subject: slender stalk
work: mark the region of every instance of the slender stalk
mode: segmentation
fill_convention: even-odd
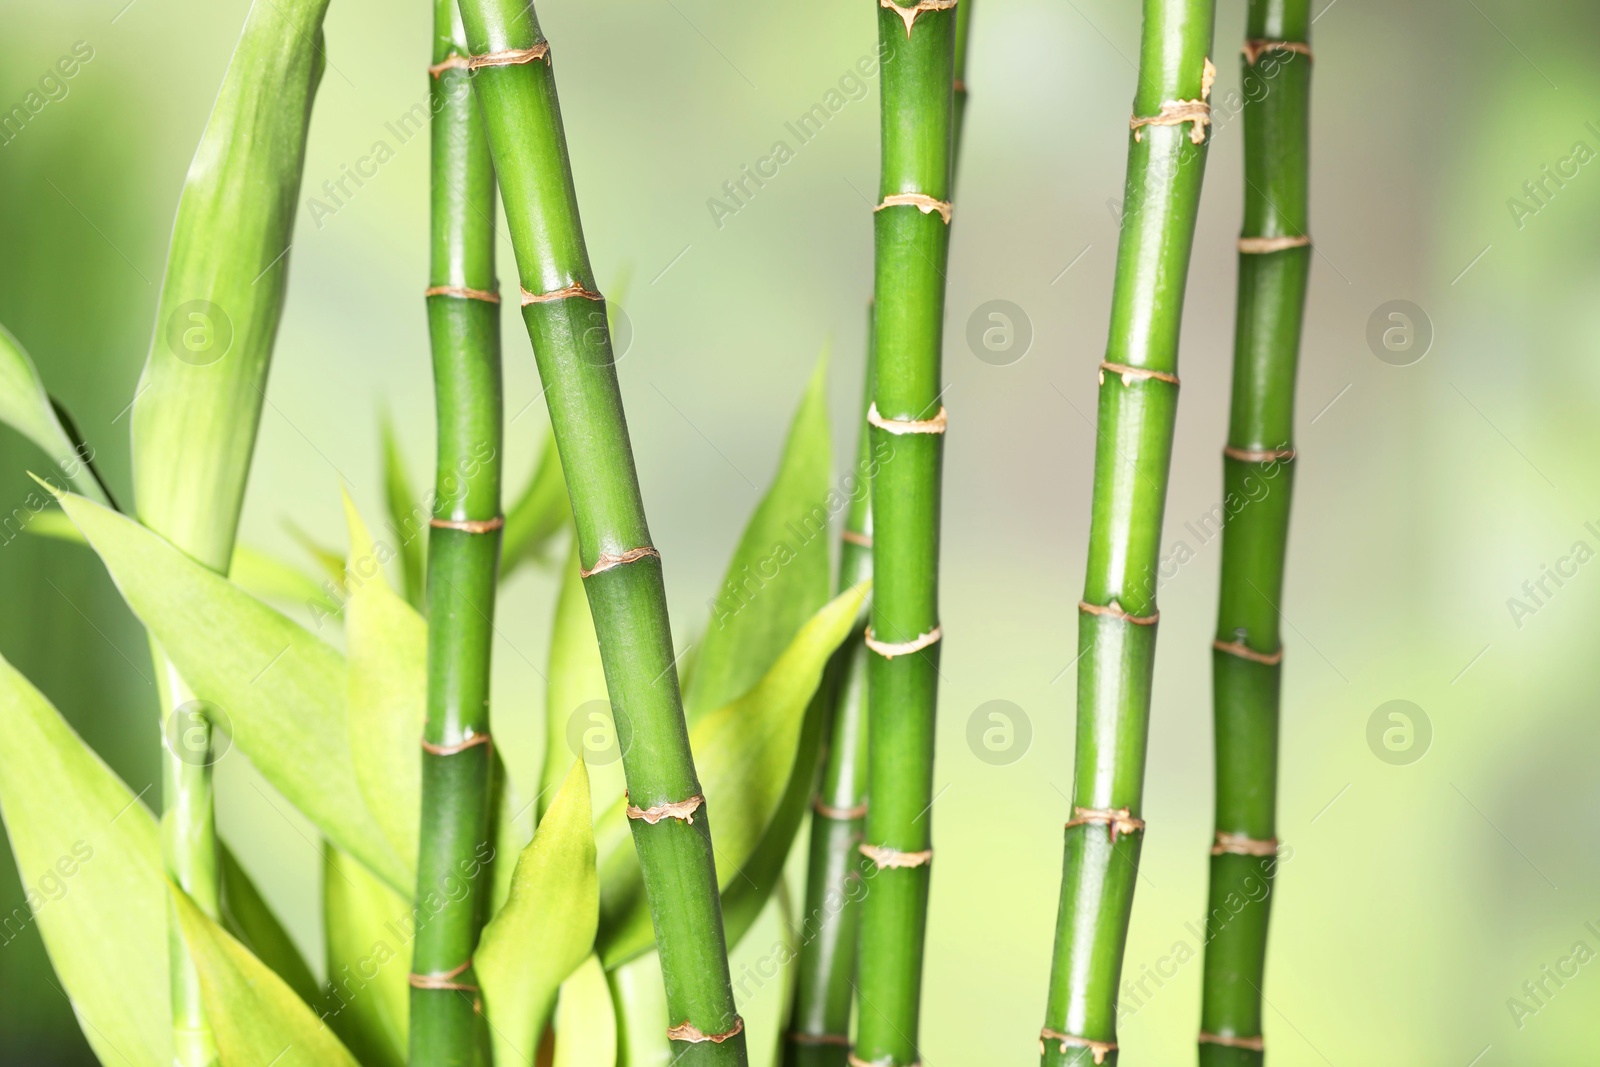
[[[432,135],[431,269],[427,300],[436,394],[438,438],[434,507],[428,544],[427,601],[429,606],[428,711],[423,740],[422,809],[417,872],[417,900],[444,899],[444,907],[417,930],[411,975],[410,1062],[418,1067],[461,1067],[478,1062],[476,989],[471,960],[482,920],[482,878],[466,878],[490,844],[491,751],[489,715],[490,659],[501,526],[502,385],[494,255],[494,174],[485,129],[462,59],[468,52],[452,0],[435,0],[431,79]],[[465,893],[440,891],[464,883]]]
[[[1308,241],[1309,103],[1311,60],[1307,50],[1310,23],[1309,0],[1250,0],[1244,61],[1245,212],[1241,242],[1231,417],[1224,459],[1224,524],[1221,587],[1213,661],[1216,764],[1216,832],[1211,857],[1199,1061],[1202,1067],[1259,1067],[1263,1062],[1261,1004],[1271,887],[1276,866],[1275,807],[1281,662],[1279,619],[1293,476],[1292,422],[1297,361],[1311,253]]]
[[[651,544],[618,386],[606,315],[584,244],[550,56],[532,5],[525,0],[460,0],[467,38],[475,53],[473,87],[484,114],[521,282],[524,319],[532,341],[575,518],[581,566],[622,747],[633,834],[648,894],[673,1028],[668,1031],[681,1067],[746,1064],[746,1040],[733,1001],[709,823],[692,758],[677,680],[660,556]]]
[[[1141,803],[1156,630],[1156,571],[1176,410],[1179,327],[1207,145],[1214,0],[1144,0],[1141,61],[1130,129],[1127,179],[1107,351],[1100,375],[1095,477],[1085,592],[1080,608],[1074,809],[1065,831],[1063,882],[1046,1018],[1039,1045],[1043,1064],[1115,1064],[1117,995],[1143,829]]]
[[[932,773],[939,637],[937,573],[944,410],[939,404],[945,269],[948,251],[954,128],[955,10],[884,6],[878,9],[882,92],[880,205],[875,209],[874,404],[869,416],[874,454],[885,456],[873,485],[875,587],[868,640],[869,770],[872,796],[862,849],[873,883],[863,902],[859,957],[857,1058],[870,1064],[915,1064],[931,854]]]

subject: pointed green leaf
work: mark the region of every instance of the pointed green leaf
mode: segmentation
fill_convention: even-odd
[[[283,526],[289,534],[316,563],[319,569],[340,589],[344,588],[346,558],[338,552],[321,544],[313,536],[292,520],[285,520]]]
[[[349,556],[346,564],[348,596],[345,607],[349,684],[349,744],[357,779],[375,820],[408,871],[414,871],[417,857],[421,787],[421,739],[426,715],[427,625],[420,615],[388,587],[383,568],[393,551],[386,545],[374,541],[347,493],[343,497],[349,533]]]
[[[577,755],[590,765],[593,797],[607,805],[624,790],[620,757],[599,648],[580,572],[577,539],[573,538],[565,564],[555,612],[546,676],[545,754],[538,801],[541,818]]]
[[[165,1067],[173,1062],[170,1006],[168,1001],[167,890],[157,823],[141,802],[78,736],[38,691],[6,661],[0,658],[0,726],[6,737],[0,748],[0,808],[29,903],[56,972],[81,1021],[86,1038],[102,1063]],[[2,932],[7,940],[16,934],[9,922]]]
[[[129,606],[154,635],[198,698],[218,707],[232,722],[234,743],[281,793],[301,810],[335,844],[363,862],[398,891],[409,894],[412,878],[370,813],[356,777],[350,751],[346,709],[347,666],[339,653],[290,619],[258,601],[138,523],[70,493],[62,498],[63,507],[99,554]]]
[[[399,438],[389,414],[386,410],[381,417],[383,476],[385,502],[391,529],[399,544],[404,596],[408,603],[421,610],[425,595],[425,557],[430,514],[411,484]]]
[[[316,1004],[321,997],[321,990],[307,963],[285,928],[230,850],[224,845],[220,850],[222,921],[228,932],[271,968],[308,1004]]]
[[[844,505],[844,495],[830,491],[831,464],[830,433],[826,410],[826,353],[820,359],[791,426],[777,475],[746,527],[725,576],[710,604],[711,616],[683,702],[691,726],[705,714],[723,706],[752,688],[774,663],[804,623],[829,599],[830,520]]]
[[[323,1018],[365,1067],[405,1067],[408,1043],[410,943],[415,918],[411,906],[358,863],[332,847],[324,849],[324,914],[329,992],[321,1005]]]
[[[506,514],[502,543],[501,580],[505,580],[522,564],[539,560],[552,538],[568,524],[571,512],[562,468],[552,429],[547,429],[541,455],[526,487]]]
[[[275,1067],[362,1067],[328,1028],[282,979],[198,909],[184,892],[171,885],[170,891],[182,933],[199,978],[206,1015],[212,1026],[221,1065],[271,1065]]]
[[[62,424],[32,360],[18,340],[0,325],[0,420],[24,436],[46,454],[77,491],[101,503],[109,503],[95,476],[81,457],[72,439]]]
[[[674,1050],[665,1035],[672,1023],[666,1002],[664,980],[658,954],[652,949],[608,971],[607,978],[616,1013],[617,1025],[617,1067],[670,1067],[675,1061]]]
[[[781,811],[799,763],[809,709],[831,655],[850,633],[870,583],[862,583],[832,600],[806,623],[766,676],[746,694],[703,718],[691,728],[690,740],[708,811],[714,821],[719,883],[726,895],[731,884],[745,877],[743,871]],[[608,969],[651,946],[653,931],[636,853],[632,850],[623,804],[617,803],[596,824],[596,839],[600,847],[601,895],[600,954]]]
[[[598,892],[588,778],[584,763],[576,760],[562,788],[518,862],[508,903],[484,929],[474,958],[498,1064],[530,1064],[561,985],[592,951],[597,920]]]
[[[596,956],[590,955],[561,986],[554,1022],[555,1040],[553,1067],[613,1067],[617,1061],[616,1016],[605,972]]]

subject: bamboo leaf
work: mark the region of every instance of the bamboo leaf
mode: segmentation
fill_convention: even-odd
[[[561,986],[554,1020],[555,1040],[553,1067],[613,1067],[617,1062],[617,1031],[615,1010],[605,972],[597,956],[589,955]]]
[[[565,480],[553,432],[547,430],[540,458],[526,487],[506,514],[502,543],[501,576],[502,582],[522,564],[540,560],[551,539],[569,523],[571,515]]]
[[[184,892],[172,885],[170,892],[184,939],[197,972],[207,1016],[214,1034],[221,1064],[284,1067],[361,1067],[357,1060],[281,978],[200,911]]]
[[[663,973],[659,955],[652,949],[606,972],[608,985],[616,1012],[617,1044],[617,1067],[672,1067],[675,1061],[674,1050],[665,1035],[672,1023],[666,1001]]]
[[[343,498],[349,534],[349,554],[346,567],[349,596],[345,606],[349,683],[349,745],[357,781],[377,824],[408,871],[416,870],[421,774],[420,743],[426,713],[427,625],[420,615],[388,587],[383,569],[393,550],[373,540],[347,492]]]
[[[392,531],[398,541],[405,599],[415,608],[422,610],[425,594],[424,572],[429,510],[425,507],[410,480],[399,438],[389,413],[385,410],[381,418],[382,459],[385,502]]]
[[[492,1028],[496,1064],[529,1064],[548,1021],[559,987],[593,950],[598,910],[598,888],[587,770],[579,759],[518,862],[508,903],[484,929],[474,961]]]
[[[572,540],[557,599],[547,668],[545,753],[538,801],[541,817],[576,756],[585,760],[594,779],[590,793],[607,804],[622,793],[623,785],[617,736],[610,708],[608,690],[588,600],[580,574],[577,539]]]
[[[0,325],[0,420],[24,436],[46,454],[77,491],[101,503],[110,503],[88,465],[82,458],[74,442],[60,420],[34,363],[21,344],[9,331]]]
[[[408,1032],[409,1020],[409,940],[415,918],[409,903],[348,856],[331,847],[325,850],[323,899],[329,993],[323,1005],[323,1018],[365,1067],[405,1067]]]
[[[398,891],[408,892],[411,878],[368,809],[352,764],[346,714],[347,669],[339,653],[290,619],[258,601],[135,522],[80,497],[66,493],[61,499],[65,510],[100,555],[129,606],[155,636],[197,698],[221,708],[233,723],[233,742],[280,792],[310,818],[331,841],[364,863]]]
[[[763,677],[802,626],[829,599],[830,517],[843,506],[843,495],[830,493],[831,461],[830,433],[826,410],[826,351],[819,361],[792,422],[777,475],[749,521],[711,606],[712,615],[684,696],[686,714],[691,726],[702,716],[743,695]]]
[[[870,584],[864,582],[832,600],[808,621],[764,678],[745,695],[704,717],[691,730],[691,743],[708,811],[714,821],[719,888],[726,894],[733,883],[745,877],[743,871],[781,811],[801,754],[806,716],[832,653],[848,637]],[[648,948],[654,937],[636,854],[632,848],[623,803],[617,803],[596,823],[596,840],[600,851],[601,895],[600,954],[608,969]]]
[[[219,849],[220,857],[222,919],[225,929],[278,974],[307,1004],[314,1005],[320,998],[321,990],[307,963],[285,928],[230,850],[225,845]]]
[[[31,908],[56,972],[81,1022],[86,1038],[102,1063],[165,1067],[174,1061],[168,997],[167,892],[158,827],[152,815],[19,672],[0,657],[0,718],[7,740],[0,747],[0,809]],[[15,936],[8,922],[5,937]]]

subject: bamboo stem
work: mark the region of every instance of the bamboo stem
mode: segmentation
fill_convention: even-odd
[[[630,804],[641,811],[700,797],[701,791],[692,759],[677,681],[660,556],[652,547],[621,402],[606,317],[584,244],[548,45],[528,0],[461,0],[462,15],[473,52],[473,85],[486,122],[524,296],[523,316],[531,338],[571,499],[583,574],[622,747]],[[649,899],[673,1027],[668,1034],[681,1067],[746,1064],[746,1043],[733,1000],[710,832],[711,813],[702,806],[690,816],[630,820]]]
[[[489,714],[490,665],[501,525],[502,385],[494,255],[494,173],[484,124],[465,68],[454,62],[468,54],[453,0],[435,0],[431,76],[432,122],[431,266],[427,300],[436,394],[438,440],[435,491],[426,576],[429,611],[428,710],[423,739],[421,814],[416,900],[442,899],[445,906],[417,930],[411,975],[410,1062],[418,1067],[463,1067],[478,1062],[477,989],[471,961],[483,917],[481,868],[490,843],[491,744]],[[460,884],[465,892],[442,892]]]
[[[1085,592],[1080,611],[1074,805],[1065,833],[1063,882],[1041,1055],[1044,1065],[1116,1063],[1116,1002],[1142,836],[1141,804],[1156,629],[1156,572],[1176,409],[1178,332],[1206,153],[1214,0],[1144,0],[1141,61],[1130,129],[1127,179],[1106,361],[1100,373],[1095,479]]]
[[[939,647],[937,580],[943,429],[941,354],[954,130],[955,10],[879,6],[882,109],[881,205],[875,210],[874,404],[868,415],[873,453],[886,456],[872,484],[874,593],[868,642],[869,768],[872,798],[862,848],[873,883],[863,902],[859,954],[857,1059],[872,1064],[909,1065],[918,1062],[918,1022],[931,855],[932,772]]]
[[[1213,668],[1216,762],[1216,834],[1210,866],[1199,1063],[1204,1067],[1259,1067],[1263,1062],[1261,1004],[1270,898],[1276,865],[1275,808],[1281,664],[1279,620],[1293,477],[1292,426],[1296,369],[1311,250],[1306,244],[1263,253],[1251,238],[1298,238],[1308,236],[1310,54],[1269,45],[1278,41],[1307,47],[1310,24],[1309,0],[1250,0],[1244,60],[1245,209],[1241,243],[1231,414],[1224,464],[1225,514],[1220,596]],[[1246,902],[1236,914],[1229,900]]]

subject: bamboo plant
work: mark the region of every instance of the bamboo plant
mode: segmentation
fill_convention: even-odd
[[[475,93],[483,110],[520,277],[524,319],[532,341],[575,518],[581,569],[623,749],[630,825],[644,875],[672,1020],[670,1034],[685,1065],[746,1063],[745,1037],[732,995],[710,826],[689,746],[667,613],[660,554],[651,543],[619,393],[609,330],[584,243],[550,56],[532,5],[524,0],[461,0]]]
[[[438,433],[434,499],[427,547],[428,659],[428,712],[422,740],[421,823],[417,872],[417,899],[467,870],[490,838],[491,738],[489,716],[490,661],[501,528],[502,395],[494,227],[494,174],[483,121],[471,92],[466,46],[453,0],[435,0],[430,94],[432,98],[431,267],[426,299],[433,356]],[[479,992],[471,961],[484,911],[482,875],[465,881],[465,892],[448,897],[445,909],[417,931],[412,966],[410,1061],[418,1065],[468,1065],[475,1062],[478,1014],[472,994]]]
[[[1106,357],[1101,364],[1092,510],[1085,593],[1079,607],[1077,714],[1073,810],[1066,824],[1062,886],[1045,1022],[1038,1042],[1043,1065],[1116,1063],[1116,1002],[1144,825],[1140,815],[1156,631],[1156,571],[1176,412],[1179,327],[1208,139],[1213,0],[1144,0],[1140,70],[1130,123],[1126,188]]]
[[[1297,359],[1311,254],[1308,230],[1310,15],[1308,0],[1251,0],[1242,63],[1247,92],[1244,112],[1245,210],[1239,249],[1239,280],[1231,413],[1224,459],[1224,500],[1240,502],[1225,509],[1218,621],[1213,653],[1216,766],[1216,824],[1211,852],[1199,1059],[1203,1067],[1258,1067],[1264,1060],[1261,1007],[1270,896],[1276,864],[1275,798],[1282,653],[1279,618],[1293,477],[1292,423]]]
[[[858,959],[858,1028],[854,1055],[863,1063],[909,1065],[917,1062],[923,951],[931,860],[932,766],[940,636],[937,581],[944,409],[940,406],[942,326],[949,235],[954,131],[955,0],[928,0],[906,8],[886,1],[878,10],[882,96],[880,201],[875,211],[874,342],[874,400],[868,411],[872,447],[893,457],[878,470],[872,489],[874,598],[867,632],[870,802],[860,851],[874,886],[863,902]]]

